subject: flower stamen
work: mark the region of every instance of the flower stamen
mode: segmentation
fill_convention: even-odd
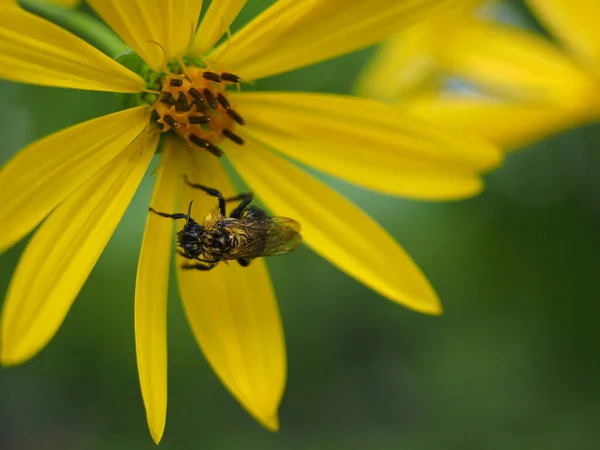
[[[153,117],[161,127],[161,131],[166,133],[171,131],[187,141],[193,146],[202,148],[217,156],[223,156],[223,151],[216,145],[225,138],[239,145],[244,145],[244,139],[235,132],[235,126],[246,124],[244,119],[235,111],[227,97],[226,87],[231,84],[236,84],[241,81],[240,77],[228,72],[219,73],[188,66],[185,71],[185,75],[167,72],[161,80],[162,88],[159,96],[152,106],[153,110]]]
[[[223,132],[224,135],[234,142],[240,145],[244,145],[244,139],[234,133],[228,129],[224,129]]]
[[[175,105],[176,110],[180,112],[185,112],[190,111],[193,105],[188,100],[187,96],[182,92],[180,92],[176,102]]]
[[[205,124],[211,121],[209,116],[191,116],[193,117],[189,117],[189,122],[192,124]]]
[[[212,153],[219,157],[223,156],[223,154],[222,150],[215,146],[209,141],[202,138],[194,134],[192,134],[191,136],[190,134],[190,139],[194,144],[198,146],[206,149]]]
[[[205,88],[203,92],[206,99],[208,103],[212,109],[217,109],[218,105],[215,97],[212,93],[208,88]]]
[[[222,76],[217,73],[208,71],[206,71],[202,74],[205,79],[219,83],[223,81],[223,80]]]
[[[217,100],[225,110],[229,110],[231,109],[229,101],[226,98],[222,93],[219,93],[217,96]]]
[[[161,97],[160,101],[166,104],[170,105],[174,105],[176,101],[172,94],[170,93],[168,93]]]
[[[173,128],[177,128],[179,125],[179,124],[171,115],[167,114],[166,113],[163,117],[163,119],[169,126]]]
[[[234,83],[239,83],[241,82],[241,78],[238,76],[231,73],[226,72],[222,72],[221,75],[221,76],[224,81],[228,81]]]
[[[204,102],[204,98],[200,92],[196,89],[194,88],[190,88],[188,92],[196,101],[200,102]]]
[[[245,121],[240,114],[231,109],[227,109],[229,110],[226,110],[227,114],[236,122],[240,125],[245,125]]]

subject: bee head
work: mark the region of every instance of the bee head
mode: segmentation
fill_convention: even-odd
[[[203,252],[203,246],[202,242],[205,234],[205,228],[200,224],[194,221],[191,217],[191,210],[192,202],[190,202],[186,222],[182,230],[177,233],[177,237],[179,245],[184,251],[187,254],[193,257],[197,257]]]

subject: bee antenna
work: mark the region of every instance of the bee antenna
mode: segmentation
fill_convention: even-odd
[[[190,220],[192,204],[193,204],[193,199],[189,204],[187,216],[185,227],[186,228],[188,227]]]

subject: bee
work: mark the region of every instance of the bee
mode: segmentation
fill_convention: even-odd
[[[176,220],[185,219],[185,224],[182,230],[177,233],[178,253],[185,258],[196,262],[182,265],[183,268],[206,271],[210,270],[222,261],[236,260],[243,267],[248,266],[251,260],[258,257],[285,254],[295,249],[302,241],[299,222],[285,217],[270,217],[261,209],[251,204],[253,197],[253,193],[246,193],[230,198],[224,198],[220,191],[200,184],[194,184],[184,177],[187,184],[193,188],[201,190],[218,199],[218,208],[207,216],[203,224],[198,223],[191,217],[192,201],[189,205],[187,214],[158,212],[150,207],[150,211],[160,216]],[[226,214],[226,202],[241,201],[233,210],[228,218]]]

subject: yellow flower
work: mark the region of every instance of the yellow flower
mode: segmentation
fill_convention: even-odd
[[[455,19],[452,27],[440,28],[440,17],[427,21],[402,32],[398,39],[388,42],[360,80],[380,79],[386,77],[394,79],[393,89],[382,86],[376,92],[370,84],[359,83],[358,90],[366,95],[399,103],[413,113],[449,129],[459,129],[492,141],[509,150],[513,150],[557,132],[600,119],[600,31],[595,20],[600,14],[600,2],[593,0],[527,0],[529,7],[556,40],[551,41],[534,32],[499,23],[481,14],[479,0],[466,0],[466,6]],[[445,90],[443,82],[449,78],[458,79],[475,88],[475,92]],[[393,76],[390,71],[400,61],[404,63],[401,77]]]
[[[213,1],[196,31],[201,0],[89,0],[90,5],[144,61],[129,54],[119,58],[128,64],[141,63],[136,74],[57,26],[11,5],[0,5],[0,73],[6,79],[39,85],[127,93],[136,106],[68,128],[28,145],[0,170],[0,251],[5,250],[41,224],[24,251],[9,288],[2,315],[1,362],[6,365],[21,363],[41,350],[55,334],[113,232],[151,162],[163,130],[164,142],[151,205],[154,209],[167,212],[184,211],[192,198],[196,215],[214,209],[214,200],[182,183],[182,174],[231,196],[235,192],[215,154],[223,152],[238,173],[272,212],[299,220],[307,245],[351,276],[392,300],[425,313],[437,314],[441,311],[437,296],[417,266],[383,228],[351,202],[291,162],[286,157],[367,188],[390,194],[429,199],[448,199],[474,194],[481,188],[479,172],[498,164],[499,152],[488,145],[430,127],[396,109],[371,100],[334,95],[293,92],[239,92],[223,89],[236,83],[235,74],[248,81],[292,70],[370,45],[386,37],[400,23],[407,23],[441,4],[439,0],[381,1],[377,8],[363,0],[279,0],[233,36],[214,47],[246,2],[242,0]],[[270,429],[278,429],[277,409],[284,389],[286,371],[283,332],[273,291],[264,262],[260,258],[246,268],[222,265],[207,273],[178,270],[178,279],[185,311],[200,347],[224,384],[252,415]],[[140,383],[152,438],[158,443],[165,425],[167,394],[166,306],[169,268],[173,249],[173,222],[149,214],[140,255],[135,295],[135,335]],[[191,121],[209,117],[211,128],[196,126]]]

